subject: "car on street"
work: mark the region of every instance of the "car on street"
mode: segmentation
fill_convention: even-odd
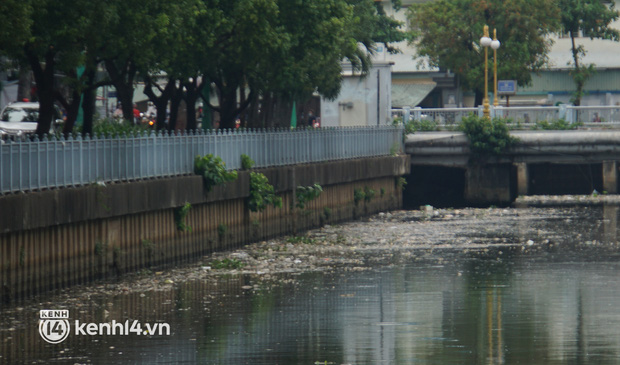
[[[39,102],[16,102],[8,105],[4,108],[0,114],[0,136],[4,137],[29,135],[34,133],[37,127],[37,123],[39,115]],[[59,110],[55,107],[54,112],[54,120],[49,132],[52,134],[62,121]]]

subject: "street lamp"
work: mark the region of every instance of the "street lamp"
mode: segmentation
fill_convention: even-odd
[[[488,93],[488,47],[492,45],[492,40],[489,36],[489,27],[485,24],[483,32],[483,37],[480,38],[480,44],[484,49],[485,53],[484,70],[484,74],[485,78],[484,83],[484,91],[483,108],[483,112],[484,118],[490,118],[489,104]]]
[[[499,103],[498,100],[497,89],[498,85],[497,78],[497,50],[500,46],[500,42],[497,38],[497,33],[495,28],[494,31],[494,35],[493,40],[491,43],[491,47],[494,51],[494,101],[493,103],[494,107],[497,107]]]

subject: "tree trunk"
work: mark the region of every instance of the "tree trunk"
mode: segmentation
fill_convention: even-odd
[[[482,105],[484,100],[484,92],[479,90],[474,90],[475,95],[474,106],[477,107]]]
[[[263,126],[260,120],[259,107],[259,99],[257,95],[250,101],[250,103],[248,117],[248,128],[263,128]]]
[[[273,127],[273,122],[272,118],[273,112],[273,95],[271,92],[267,92],[263,98],[263,103],[261,113],[261,117],[264,128],[269,128]]]
[[[49,133],[54,113],[54,62],[55,53],[51,46],[47,51],[45,55],[45,68],[42,67],[37,56],[30,50],[29,45],[25,45],[25,52],[33,72],[37,87],[37,91],[39,98],[39,116],[36,131],[36,133],[40,138]]]
[[[185,84],[187,90],[185,94],[186,108],[187,117],[186,130],[194,130],[197,128],[196,121],[196,102],[203,86],[198,87],[196,79],[192,81]]]
[[[173,79],[169,79],[166,86],[163,90],[158,86],[157,87],[161,94],[158,98],[153,91],[153,83],[151,79],[147,77],[144,92],[154,104],[157,110],[156,121],[156,128],[159,130],[167,129],[166,128],[167,106],[175,87],[175,82]]]
[[[56,98],[62,105],[65,110],[66,114],[66,118],[63,129],[63,133],[66,137],[72,132],[76,121],[79,110],[80,100],[80,95],[77,89],[73,89],[72,101],[69,103],[60,95],[57,94]]]
[[[93,124],[96,96],[95,92],[97,88],[93,87],[95,79],[95,69],[91,69],[86,71],[87,73],[86,78],[87,86],[83,94],[82,104],[83,116],[83,124],[82,133],[92,135],[93,131]]]
[[[176,88],[174,79],[169,81],[173,83],[173,89],[171,97],[170,117],[168,125],[168,130],[173,131],[176,129],[178,115],[180,102],[183,98],[182,87],[181,85],[180,88]]]
[[[219,109],[220,113],[220,128],[225,129],[235,129],[235,122],[237,115],[237,93],[236,89],[230,88],[225,88],[221,92],[220,105]]]
[[[576,47],[575,42],[574,32],[570,31],[571,38],[572,52],[573,58],[575,65],[575,73],[573,77],[577,88],[575,96],[573,103],[576,107],[580,105],[581,97],[583,90],[584,83],[581,78],[579,74],[583,71],[580,70],[579,59],[579,52]]]
[[[136,72],[136,68],[131,61],[123,70],[119,70],[116,65],[112,60],[104,60],[106,68],[111,78],[112,82],[117,92],[117,97],[121,102],[124,119],[134,121],[133,112],[133,92],[134,94],[133,82]]]

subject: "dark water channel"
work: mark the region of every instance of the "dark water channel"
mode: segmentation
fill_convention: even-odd
[[[581,207],[555,210],[561,213],[535,222],[546,244],[534,250],[527,250],[528,244],[484,250],[441,250],[424,260],[409,262],[401,260],[359,271],[336,270],[329,273],[282,274],[277,281],[254,286],[244,276],[228,276],[215,281],[191,281],[179,284],[170,290],[109,296],[96,296],[87,301],[34,303],[0,312],[0,363],[109,363],[307,364],[620,364],[620,250],[618,243],[618,207]],[[99,323],[126,320],[170,325],[170,335],[76,335],[74,327],[65,341],[55,345],[45,343],[39,333],[39,309],[69,309],[71,328],[75,321]]]

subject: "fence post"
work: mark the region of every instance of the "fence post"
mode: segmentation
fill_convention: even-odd
[[[567,108],[566,104],[560,104],[558,110],[558,119],[562,119],[567,120]]]
[[[574,113],[574,106],[565,106],[566,109],[565,114],[566,121],[570,123],[574,123],[575,122]]]
[[[422,112],[422,108],[420,107],[415,107],[414,110],[414,119],[416,120],[420,120],[421,118]]]
[[[478,113],[478,117],[482,118],[483,116],[484,118],[484,113],[483,106],[478,106],[477,109]]]
[[[408,106],[403,106],[403,117],[402,121],[404,125],[405,124],[409,122],[410,118],[411,108]]]

